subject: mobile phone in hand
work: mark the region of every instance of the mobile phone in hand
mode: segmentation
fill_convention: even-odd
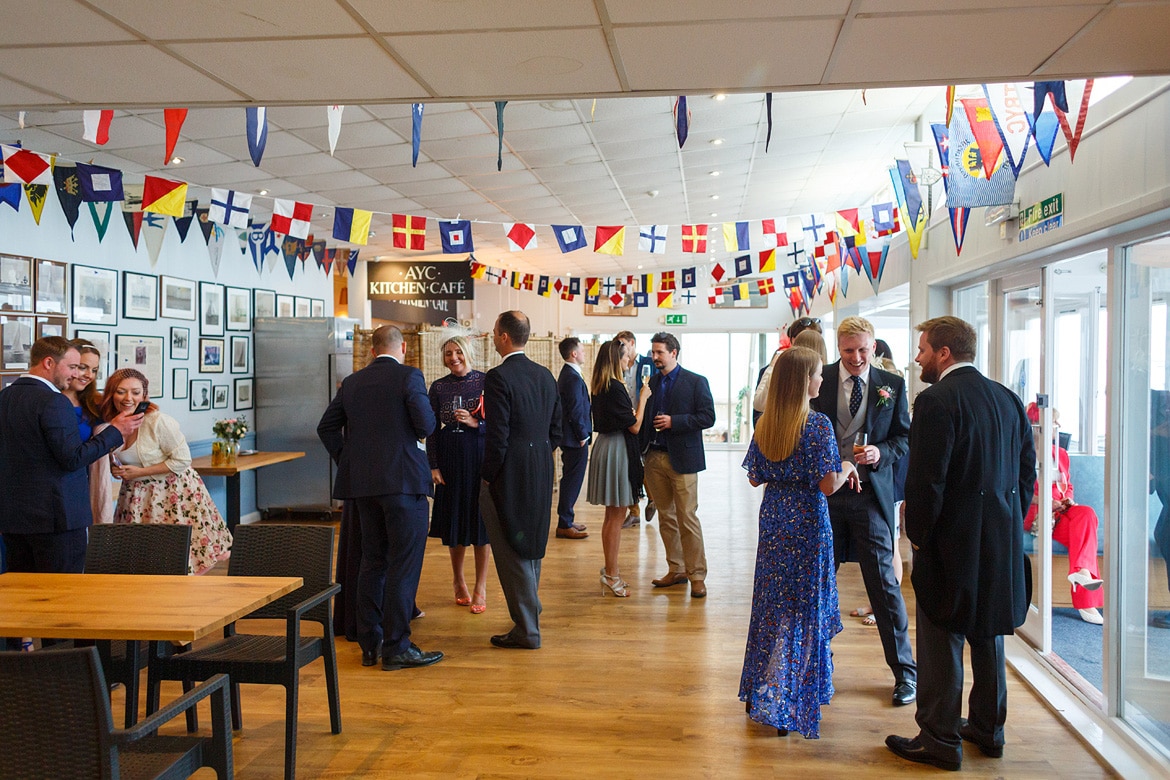
[[[145,414],[148,410],[150,406],[150,402],[146,400],[139,403],[135,408],[132,414],[135,415]]]

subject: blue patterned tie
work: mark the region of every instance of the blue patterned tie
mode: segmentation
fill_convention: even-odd
[[[858,377],[853,377],[853,385],[849,402],[849,409],[851,417],[856,417],[862,401],[862,391],[863,381]]]

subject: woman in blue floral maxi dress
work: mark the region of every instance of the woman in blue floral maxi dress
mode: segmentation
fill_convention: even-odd
[[[819,738],[820,706],[829,704],[833,694],[830,640],[842,629],[833,560],[833,542],[826,497],[847,482],[855,487],[856,475],[851,463],[841,463],[831,422],[825,415],[808,410],[808,398],[817,395],[821,382],[821,361],[814,351],[797,347],[784,353],[778,361],[766,408],[743,464],[753,485],[767,484],[759,517],[759,533],[751,618],[739,693],[752,720],[775,727],[783,737],[790,729],[810,738]],[[788,456],[770,460],[764,450],[776,457],[776,432],[783,438],[787,430]]]

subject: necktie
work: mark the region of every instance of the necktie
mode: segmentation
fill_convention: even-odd
[[[849,409],[851,417],[856,417],[862,401],[862,391],[863,381],[858,377],[853,377],[853,385],[849,401]]]

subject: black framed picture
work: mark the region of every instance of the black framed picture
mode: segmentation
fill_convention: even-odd
[[[172,375],[173,398],[176,400],[181,400],[189,397],[189,370],[186,368],[173,368]]]
[[[294,300],[294,316],[298,318],[306,318],[311,316],[311,299],[298,296],[296,296]]]
[[[227,385],[214,385],[212,395],[212,408],[217,409],[226,409],[229,404],[229,395],[230,387]]]
[[[110,269],[73,265],[72,321],[76,324],[116,325],[118,321],[117,304],[118,271]]]
[[[33,259],[25,257],[0,256],[0,310],[9,311],[32,312],[34,307],[33,288]]]
[[[244,288],[226,287],[225,292],[226,298],[225,303],[227,315],[226,329],[230,331],[250,331],[252,316],[252,296],[250,291]]]
[[[129,271],[123,271],[123,317],[127,319],[146,320],[156,320],[158,315],[158,280],[156,276]]]
[[[250,377],[246,378],[238,378],[234,380],[235,388],[235,403],[234,407],[236,411],[249,410],[253,408],[253,378]]]
[[[262,289],[255,289],[253,292],[253,314],[255,318],[270,318],[276,316],[276,295],[274,291]]]
[[[224,286],[209,282],[199,282],[200,336],[222,336],[225,330]]]
[[[290,295],[277,294],[276,299],[276,316],[283,318],[290,318],[294,316],[294,297]]]
[[[147,377],[152,397],[164,398],[164,374],[163,353],[165,340],[163,336],[144,336],[115,334],[115,369],[132,368],[138,370]]]
[[[196,320],[196,283],[191,280],[163,275],[160,279],[160,300],[161,316],[165,318],[192,320]]]
[[[324,299],[311,299],[311,317],[324,317]]]
[[[237,374],[244,374],[249,373],[250,364],[249,357],[250,338],[246,336],[231,336],[230,341],[230,373]]]
[[[170,329],[170,358],[173,360],[185,360],[190,358],[190,329],[182,326],[172,326]]]
[[[15,316],[7,315],[0,318],[0,341],[2,341],[2,354],[0,354],[0,369],[7,371],[26,371],[29,367],[30,353],[32,345],[36,339],[35,332],[35,318],[31,316]]]
[[[196,379],[190,380],[189,403],[189,411],[203,411],[211,409],[212,380],[208,379]]]
[[[199,343],[199,373],[224,373],[224,338],[200,338]]]
[[[36,264],[36,281],[35,308],[38,313],[45,314],[67,314],[66,280],[66,264],[49,260],[37,259]]]

